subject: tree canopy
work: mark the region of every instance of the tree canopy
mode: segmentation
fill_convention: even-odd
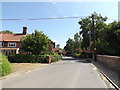
[[[40,53],[49,49],[50,40],[47,36],[47,34],[46,36],[43,32],[36,30],[35,29],[34,33],[31,34],[26,36],[21,39],[21,45],[22,43],[21,47],[22,46],[21,48],[25,51],[30,52],[33,54],[40,54]]]
[[[80,52],[80,50],[84,49],[88,49],[88,48],[92,50],[94,50],[94,45],[96,45],[96,53],[99,54],[116,55],[120,56],[120,20],[119,22],[115,21],[111,22],[113,23],[106,24],[105,22],[107,21],[107,17],[106,16],[104,17],[100,14],[94,13],[92,14],[88,17],[80,19],[81,20],[77,23],[80,25],[80,32],[75,34],[74,36],[74,40],[69,38],[67,42],[66,41],[66,46],[64,47],[65,51],[68,51],[72,53],[76,49],[80,49],[78,53]],[[93,18],[94,20],[94,30],[93,27]],[[95,34],[95,39],[94,36],[94,32]],[[94,18],[91,17],[94,16]]]
[[[67,42],[66,41],[66,46],[64,48],[66,52],[71,54],[76,53],[78,53],[81,47],[80,45],[81,41],[79,33],[77,33],[74,35],[74,39],[69,38]]]

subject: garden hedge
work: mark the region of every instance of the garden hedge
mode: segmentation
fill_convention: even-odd
[[[10,73],[11,71],[11,67],[10,63],[7,58],[6,56],[1,53],[0,54],[0,70],[1,76],[4,76]]]
[[[79,54],[75,53],[74,53],[73,57],[82,59],[83,58],[92,58],[92,54],[91,53],[87,53],[83,52]]]
[[[61,60],[61,56],[59,55],[36,55],[26,54],[28,55],[24,54],[17,54],[15,55],[9,55],[8,58],[11,63],[47,63],[47,56],[51,56],[52,60],[50,61],[55,62]]]

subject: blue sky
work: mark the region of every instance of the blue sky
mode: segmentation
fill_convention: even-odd
[[[75,16],[89,16],[91,13],[96,12],[108,17],[109,19],[113,19],[117,20],[118,18],[118,2],[3,2],[2,5],[2,18],[5,19],[20,18],[24,19],[29,18],[41,18],[56,17]],[[28,29],[28,33],[32,33],[35,29],[42,31],[54,41],[58,44],[63,48],[65,46],[66,42],[69,37],[73,38],[73,37],[75,33],[80,31],[79,29],[80,27],[78,23],[78,21],[81,19],[77,18],[74,18],[76,19],[68,19],[50,20],[38,20],[32,21],[28,20],[12,21],[3,21],[2,24],[2,30],[10,30],[16,33],[18,33],[22,32],[22,27],[26,26]],[[110,20],[106,23],[113,21],[114,20]]]

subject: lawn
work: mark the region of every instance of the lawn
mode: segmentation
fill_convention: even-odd
[[[49,65],[48,64],[34,63],[11,63],[12,69],[12,73],[20,73],[25,72],[39,68],[45,65]]]

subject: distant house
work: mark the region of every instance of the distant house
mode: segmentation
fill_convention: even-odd
[[[26,36],[27,32],[27,27],[23,27],[23,32],[21,33],[15,33],[17,34],[13,33],[0,33],[0,47],[3,53],[7,55],[14,54],[18,54],[19,52],[20,46],[21,48],[20,39],[24,36]]]
[[[64,54],[63,53],[63,51],[59,49],[56,48],[52,48],[52,51],[56,52],[60,55]]]
[[[55,48],[55,42],[51,41],[50,42],[49,47],[49,51],[53,51],[53,48]]]
[[[0,47],[1,49],[0,50],[6,55],[16,54],[23,53],[23,54],[28,52],[24,52],[24,51],[20,49],[21,47],[20,39],[25,36],[27,35],[27,27],[23,27],[23,32],[21,33],[0,33]],[[55,43],[52,41],[51,40],[49,51],[53,51],[53,48],[55,48]]]

